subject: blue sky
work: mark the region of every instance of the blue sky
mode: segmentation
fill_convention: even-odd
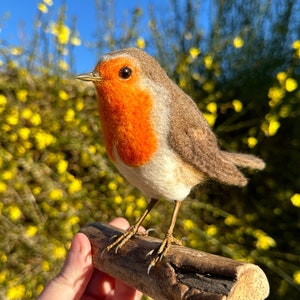
[[[96,13],[94,0],[66,0],[67,10],[67,19],[66,23],[70,26],[73,15],[77,17],[77,27],[82,41],[82,45],[75,48],[74,52],[76,64],[75,69],[77,73],[88,71],[92,69],[99,57],[102,53],[96,53],[95,49],[90,49],[86,47],[86,43],[95,41],[96,31]],[[3,40],[10,46],[20,46],[20,36],[25,34],[25,41],[30,42],[34,26],[34,22],[37,12],[37,4],[43,0],[32,0],[20,1],[22,0],[6,1],[2,0],[0,12],[0,47]],[[145,19],[147,16],[147,8],[151,2],[151,4],[160,5],[161,1],[151,0],[140,1],[136,0],[125,1],[121,0],[116,0],[112,2],[115,3],[116,18],[120,17],[120,20],[115,20],[119,22],[122,21],[125,15],[131,13],[136,6],[142,7]],[[53,0],[53,11],[54,15],[57,14],[59,8],[63,2],[62,0]]]

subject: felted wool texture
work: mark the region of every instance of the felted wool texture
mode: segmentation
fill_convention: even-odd
[[[130,48],[109,53],[102,58],[96,70],[106,82],[105,87],[97,88],[100,97],[106,98],[105,103],[111,105],[110,109],[100,107],[103,101],[99,101],[99,108],[103,125],[107,134],[106,141],[110,155],[115,159],[115,163],[120,172],[135,186],[141,190],[146,196],[156,198],[164,197],[169,200],[183,200],[188,194],[192,187],[210,178],[226,184],[241,186],[246,184],[247,180],[237,167],[249,167],[259,169],[264,168],[264,162],[258,158],[247,154],[233,153],[220,150],[217,139],[204,117],[191,98],[182,91],[168,76],[155,59],[140,49]],[[133,69],[133,75],[131,79],[121,84],[114,81],[119,71],[126,63]],[[114,120],[115,127],[111,127],[109,117],[105,120],[105,111],[111,115],[125,115],[121,119],[125,123],[130,120],[129,125],[122,125],[119,119]],[[111,106],[112,101],[118,97],[120,92],[127,96],[119,98],[118,106]],[[123,133],[127,133],[122,143],[116,141],[122,138]],[[136,117],[137,122],[130,121],[133,115]],[[109,69],[103,66],[109,61]],[[121,133],[116,134],[116,129],[119,129]],[[132,130],[131,125],[139,130]],[[129,115],[125,110],[129,107]],[[122,152],[123,147],[129,149]],[[116,146],[122,144],[122,148]],[[110,94],[109,98],[106,94]]]
[[[237,166],[261,169],[265,166],[263,161],[255,156],[236,153],[233,154],[229,152],[221,151],[218,145],[217,139],[208,124],[203,115],[189,96],[186,95],[179,87],[174,84],[172,90],[174,100],[176,94],[176,99],[171,108],[171,122],[169,138],[169,142],[171,146],[180,156],[183,160],[189,163],[198,170],[206,174],[206,176],[220,182],[231,185],[243,186],[247,184],[247,180],[237,167]]]
[[[209,126],[203,115],[191,98],[187,95],[175,84],[170,79],[155,59],[143,51],[135,48],[130,48],[119,51],[138,59],[143,69],[143,74],[156,83],[164,87],[168,92],[171,98],[170,109],[170,129],[168,138],[169,144],[174,151],[179,155],[182,160],[192,165],[197,171],[202,172],[208,177],[226,184],[232,185],[243,186],[247,184],[247,180],[236,166],[258,169],[263,169],[265,165],[262,160],[252,155],[237,153],[232,153],[220,150],[216,137]]]
[[[104,139],[109,156],[114,160],[113,147],[115,146],[121,160],[128,165],[133,166],[139,166],[148,162],[155,151],[157,147],[157,142],[150,120],[151,109],[153,104],[149,93],[141,88],[138,79],[139,75],[138,70],[126,58],[121,57],[113,59],[108,62],[102,62],[99,66],[97,70],[103,79],[99,84],[98,92],[99,102],[99,110]],[[133,76],[127,80],[123,80],[117,76],[121,67],[128,65],[133,69]]]

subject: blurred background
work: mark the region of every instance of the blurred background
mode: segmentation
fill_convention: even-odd
[[[270,299],[299,299],[300,291],[300,164],[300,18],[300,1],[238,0],[216,1],[177,0],[157,1],[84,1],[32,0],[28,1],[7,1],[1,4],[0,17],[0,286],[0,299],[34,299],[61,267],[73,236],[83,225],[93,222],[108,222],[116,216],[125,216],[132,224],[146,207],[147,200],[121,177],[108,159],[103,146],[98,117],[95,91],[91,84],[80,82],[75,79],[76,74],[92,70],[100,56],[112,50],[132,46],[143,49],[155,57],[179,86],[193,98],[218,136],[222,149],[255,154],[266,161],[268,167],[263,172],[245,171],[249,181],[248,187],[241,189],[211,182],[194,190],[188,199],[184,201],[175,231],[176,238],[187,237],[186,246],[259,265],[267,275],[271,289]],[[156,236],[162,238],[169,222],[168,218],[160,218],[172,213],[172,205],[163,200],[146,219],[144,226],[157,229]]]

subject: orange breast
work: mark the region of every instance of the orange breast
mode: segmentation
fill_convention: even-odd
[[[136,86],[121,86],[115,87],[113,82],[101,83],[101,88],[97,88],[99,99],[99,113],[106,147],[108,154],[112,160],[116,160],[113,153],[114,146],[116,148],[118,155],[123,162],[130,166],[140,166],[148,162],[157,148],[157,140],[150,121],[152,102],[149,94],[142,90],[138,90]]]

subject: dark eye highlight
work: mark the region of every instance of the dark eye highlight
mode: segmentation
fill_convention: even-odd
[[[119,71],[119,77],[123,79],[127,79],[131,77],[132,73],[132,69],[127,66],[122,67]]]

